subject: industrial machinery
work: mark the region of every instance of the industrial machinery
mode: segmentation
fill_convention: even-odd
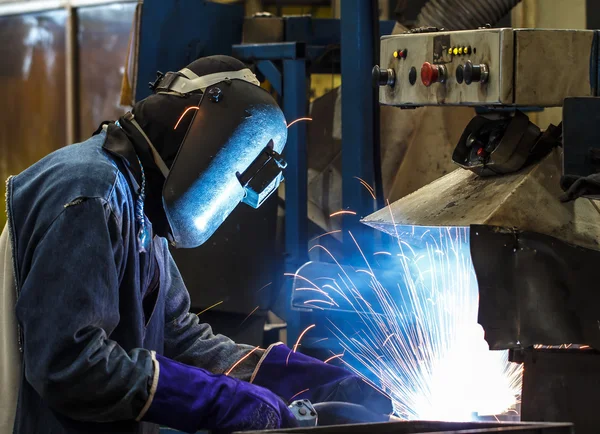
[[[583,177],[597,172],[597,162],[598,80],[597,32],[593,31],[483,28],[477,30],[448,32],[429,27],[381,39],[381,64],[373,69],[373,81],[380,86],[380,104],[409,108],[432,105],[475,106],[479,114],[468,125],[451,158],[460,168],[362,220],[366,224],[400,238],[418,226],[466,228],[479,291],[479,321],[491,350],[511,349],[511,359],[525,364],[521,407],[522,420],[575,422],[576,433],[594,433],[600,421],[590,402],[598,402],[600,332],[598,324],[600,300],[594,271],[600,258],[600,207],[591,199],[580,199],[574,202],[561,202],[561,177]],[[532,107],[563,106],[563,126],[549,126],[543,132],[524,114]]]

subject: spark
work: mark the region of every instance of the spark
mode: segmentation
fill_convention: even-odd
[[[305,389],[295,394],[290,398],[289,397],[288,403],[292,401],[293,399],[301,394],[306,392],[310,390],[308,387],[307,389]]]
[[[299,336],[293,348],[289,353],[286,359],[286,367],[289,363],[289,359],[292,353],[295,353],[299,345],[302,338],[310,329],[315,327],[316,325],[317,324],[313,324],[304,329],[303,331]]]
[[[269,282],[258,290],[256,291],[257,293],[261,291],[271,285],[274,282]]]
[[[252,354],[257,350],[261,348],[258,346],[256,347],[244,356],[233,365],[231,367],[228,371],[226,371],[224,375],[228,376],[235,368]]]
[[[203,310],[196,315],[198,316],[215,307],[223,303],[225,301],[223,300],[222,300]]]
[[[359,180],[361,184],[365,187],[374,200],[376,200],[374,189],[364,180],[362,178],[355,176],[353,177],[358,180]]]
[[[298,122],[303,121],[312,121],[313,119],[309,117],[302,117],[304,118],[299,118],[293,121],[287,125],[287,129],[288,128]]]
[[[240,324],[238,327],[241,327],[251,315],[252,315],[258,310],[260,306],[256,306],[245,318]]]
[[[392,256],[392,253],[385,251],[381,251],[373,253],[373,255],[385,255]]]
[[[327,304],[331,306],[334,306],[334,303],[332,302],[326,301],[324,300],[314,299],[312,300],[308,300],[304,302],[304,304],[313,303],[323,303]]]
[[[343,210],[335,212],[331,214],[330,213],[330,217],[334,217],[334,216],[346,214],[349,215],[356,215],[356,212],[347,210]]]
[[[341,230],[332,230],[334,231],[327,232],[323,234],[317,236],[310,240],[310,242],[312,242],[320,238],[325,236],[330,235],[341,232]]]
[[[186,108],[178,120],[174,128],[174,130],[176,130],[180,123],[188,112],[192,110],[199,110],[199,107],[197,106],[193,106]]]
[[[405,420],[436,420],[465,421],[472,420],[474,415],[497,415],[514,411],[520,400],[522,381],[522,365],[508,362],[508,351],[490,351],[481,326],[477,323],[478,305],[478,288],[470,253],[468,228],[414,228],[400,231],[394,222],[398,252],[390,255],[398,275],[392,281],[378,270],[371,267],[355,238],[350,236],[365,265],[361,268],[342,267],[330,251],[320,245],[314,246],[325,251],[339,269],[337,276],[319,289],[327,292],[343,311],[352,311],[359,318],[359,325],[349,327],[329,320],[331,332],[339,342],[345,354],[341,362],[373,387],[392,398],[396,416]],[[302,271],[309,271],[311,266],[318,267],[318,263],[310,263]],[[367,278],[357,278],[366,273]]]
[[[382,344],[382,346],[385,346],[386,344],[389,340],[390,339],[394,336],[395,336],[395,333],[391,333],[384,341]]]
[[[326,363],[327,363],[334,359],[343,357],[344,355],[344,353],[341,353],[330,357],[323,362]]]
[[[308,331],[316,326],[316,324],[312,324],[305,329],[304,330],[300,335],[296,343],[293,348],[293,352],[296,352],[298,346],[302,338]]]
[[[296,273],[284,273],[284,276],[287,276],[297,278],[305,281],[313,286],[317,289],[321,289],[318,286],[308,279]]]

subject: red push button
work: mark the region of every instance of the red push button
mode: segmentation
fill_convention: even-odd
[[[428,87],[432,84],[438,81],[439,77],[439,71],[437,66],[433,65],[426,61],[422,66],[421,71],[421,79],[423,84]]]

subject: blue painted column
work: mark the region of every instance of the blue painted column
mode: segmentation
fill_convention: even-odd
[[[288,137],[285,152],[285,157],[288,165],[284,173],[285,179],[285,234],[286,262],[296,267],[307,261],[307,234],[308,228],[307,205],[307,149],[306,145],[307,133],[307,122],[299,122],[288,128]],[[296,119],[307,116],[307,87],[306,64],[304,59],[283,60],[283,111],[288,124]]]
[[[359,217],[364,217],[375,211],[375,202],[369,192],[359,184],[355,177],[363,178],[369,185],[374,186],[374,131],[375,113],[374,91],[372,87],[371,70],[374,65],[373,16],[374,10],[371,0],[344,0],[341,4],[341,41],[342,97],[342,201],[344,209],[355,211]],[[362,235],[367,231],[367,227],[359,223],[357,219],[345,215],[343,223],[344,234],[350,230],[366,250],[369,239]],[[354,248],[351,239],[344,235],[344,244],[349,250]]]

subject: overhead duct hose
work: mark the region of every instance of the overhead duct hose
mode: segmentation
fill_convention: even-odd
[[[475,29],[489,24],[493,26],[497,23],[518,4],[522,0],[429,0],[422,8],[417,18],[416,27],[423,27],[427,26],[441,28],[448,30],[458,30]]]

